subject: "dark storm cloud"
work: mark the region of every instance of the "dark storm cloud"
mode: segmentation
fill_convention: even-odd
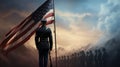
[[[103,39],[102,37],[102,41],[101,41],[99,42],[103,42],[103,40],[105,40],[106,37],[108,39],[109,37],[110,39],[103,44],[99,44],[99,46],[105,47],[108,51],[109,56],[108,59],[109,60],[108,63],[108,67],[117,67],[117,63],[118,65],[120,62],[120,60],[117,59],[120,59],[120,34],[119,36],[120,32],[120,20],[119,22],[120,18],[120,0],[108,0],[108,2],[104,4],[101,5],[100,15],[99,17],[99,21],[98,25],[100,30],[101,28],[101,31],[104,31],[106,35],[109,35],[107,36],[105,36]]]

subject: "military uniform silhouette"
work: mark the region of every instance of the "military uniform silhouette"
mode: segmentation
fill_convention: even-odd
[[[94,67],[94,58],[93,53],[90,49],[89,54],[89,60],[90,66],[88,67]]]
[[[86,56],[85,54],[86,58],[86,67],[90,67],[90,62],[91,62],[89,58],[90,56],[89,52],[86,52]]]
[[[102,48],[102,67],[107,67],[107,61],[108,55],[105,48]]]
[[[102,54],[99,48],[98,53],[98,62],[99,66],[97,67],[102,67]]]
[[[59,62],[58,67],[61,67],[61,57],[57,57],[58,59],[58,64]]]
[[[49,50],[52,50],[52,44],[53,46],[52,37],[52,33],[49,27],[48,29],[46,26],[46,20],[42,20],[42,22],[41,20],[42,26],[36,30],[35,40],[36,46],[39,52],[39,67],[47,67],[48,60],[48,56]]]
[[[99,66],[98,57],[98,51],[96,49],[95,52],[94,59],[95,57],[94,61],[95,59],[95,67],[98,67]]]
[[[64,59],[65,60],[64,56],[62,56],[62,67],[66,66],[65,65]]]
[[[85,52],[83,50],[79,53],[81,54],[80,57],[80,64],[81,62],[80,66],[82,67],[85,67],[85,58],[86,60],[85,56]]]

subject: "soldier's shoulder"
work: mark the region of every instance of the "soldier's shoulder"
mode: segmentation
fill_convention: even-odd
[[[39,30],[39,28],[37,28],[36,31],[37,33]]]
[[[47,28],[47,31],[51,33],[51,29],[49,28]]]
[[[48,26],[46,29],[50,31],[51,31],[51,30]]]
[[[37,32],[39,33],[42,29],[41,28],[37,28],[36,31]]]
[[[41,28],[37,28],[36,31],[39,31],[40,29]]]

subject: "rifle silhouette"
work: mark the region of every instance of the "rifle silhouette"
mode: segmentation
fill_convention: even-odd
[[[49,51],[49,57],[50,63],[50,67],[53,67],[52,62],[51,55]]]

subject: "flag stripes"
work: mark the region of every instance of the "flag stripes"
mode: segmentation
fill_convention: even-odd
[[[1,49],[7,52],[9,52],[13,50],[22,45],[31,38],[31,36],[37,31],[35,30],[41,26],[41,23],[39,21],[42,19],[46,19],[50,17],[53,17],[54,15],[54,13],[53,12],[49,12],[49,11],[51,7],[50,6],[51,0],[47,0],[46,2],[41,5],[38,9],[29,16],[19,24],[13,28],[6,34],[4,39],[0,44],[0,48],[3,48]],[[54,21],[54,19],[49,19],[51,20],[47,20],[47,25],[53,23]]]
[[[34,21],[33,23],[28,25],[29,26],[25,28],[28,28],[24,30],[23,28],[23,32],[16,35],[17,36],[13,38],[15,39],[13,39],[5,46],[3,48],[17,41],[18,40],[20,40],[18,39],[25,36],[22,36],[29,32],[29,28],[30,30],[33,26],[34,28],[35,23],[34,25]],[[54,15],[52,11],[51,13],[48,13],[45,17],[44,19],[48,19],[46,18],[50,17]],[[48,22],[47,20],[47,25],[52,23],[53,22],[55,21],[53,20],[49,20]],[[31,28],[31,26],[32,26],[32,27]],[[35,27],[36,27],[36,26],[35,25]],[[38,26],[37,25],[37,27],[38,27]]]
[[[8,44],[5,45],[10,45],[12,43],[16,41],[25,34],[30,30],[28,29],[32,29],[32,27],[36,24],[34,22],[30,24],[29,23],[28,27],[24,27],[27,29],[23,29],[19,32],[17,32],[15,38],[14,36],[14,40],[13,38]],[[5,47],[4,45],[3,49]]]
[[[13,31],[25,23],[30,16],[29,16],[24,20],[18,25],[17,25],[10,30],[7,34],[4,35],[7,36],[11,33],[13,32],[11,31]]]
[[[35,33],[37,28],[40,27],[41,24],[39,23],[37,24],[36,24],[35,28],[34,28],[27,33],[22,37],[20,37],[22,38],[17,41],[13,43],[12,42],[12,47],[10,44],[10,47],[4,49],[7,49],[7,52],[9,52],[13,50],[22,45],[24,45],[22,44],[29,40],[31,36]]]
[[[7,43],[15,34],[26,26],[30,20],[28,20],[25,24],[20,26],[15,29],[7,36],[5,38],[1,43],[0,46],[2,46],[2,49]]]

